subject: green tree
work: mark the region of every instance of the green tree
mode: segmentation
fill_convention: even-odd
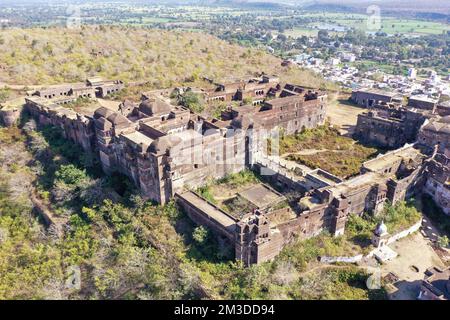
[[[200,244],[204,243],[207,238],[208,234],[208,230],[202,226],[199,226],[195,228],[192,235],[194,240],[198,243]]]
[[[193,112],[198,113],[202,112],[204,109],[204,104],[200,96],[197,94],[191,91],[187,91],[183,94],[182,94],[179,100],[179,103],[184,106],[188,108]]]
[[[438,245],[442,248],[446,248],[449,244],[449,238],[445,235],[440,237],[439,237],[437,241]]]
[[[2,89],[0,89],[0,103],[2,103],[6,101],[7,101],[10,96],[10,90],[6,88]]]
[[[78,168],[71,164],[67,165],[63,165],[56,171],[55,175],[56,179],[61,181],[69,185],[73,185],[80,186],[87,180],[87,175],[85,170],[82,170]]]

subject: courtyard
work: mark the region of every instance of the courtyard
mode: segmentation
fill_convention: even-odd
[[[362,163],[373,158],[381,151],[377,148],[365,146],[346,136],[341,135],[338,129],[325,125],[314,129],[307,129],[299,134],[282,137],[280,141],[280,153],[285,159],[297,162],[313,169],[320,168],[342,178],[348,178],[358,174]]]

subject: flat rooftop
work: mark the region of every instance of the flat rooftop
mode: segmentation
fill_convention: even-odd
[[[251,187],[239,193],[241,197],[247,200],[258,208],[261,209],[266,208],[281,201],[286,198],[268,186],[264,184],[258,184]]]
[[[338,177],[331,174],[321,169],[315,169],[307,174],[306,177],[311,176],[331,186],[340,183],[344,181]]]
[[[188,142],[196,139],[200,144],[204,136],[202,134],[194,130],[189,129],[187,130],[186,130],[179,132],[172,133],[171,136],[178,137],[183,141],[185,142],[188,141]]]
[[[226,213],[212,204],[208,202],[196,194],[192,192],[187,192],[180,195],[180,196],[198,208],[212,219],[214,220],[223,226],[228,229],[233,229],[237,221],[232,218]]]
[[[381,175],[375,172],[367,172],[369,173],[362,174],[334,186],[329,189],[336,197],[340,194],[343,194],[349,191],[360,188],[362,186],[368,185],[378,182],[376,181],[382,182],[386,179],[381,179]]]
[[[415,95],[417,96],[412,96],[408,99],[412,100],[425,102],[432,103],[437,103],[438,101],[438,99],[431,98],[425,95]]]
[[[319,199],[316,198],[311,196],[305,196],[307,197],[302,197],[299,202],[300,206],[305,210],[310,210],[315,207],[321,204]]]
[[[363,167],[370,171],[376,172],[383,169],[388,165],[396,162],[401,161],[404,159],[415,159],[423,154],[420,151],[410,146],[389,152],[383,155],[381,155],[374,159],[372,159],[363,163]]]
[[[368,93],[382,95],[390,97],[394,97],[398,95],[397,93],[386,91],[378,89],[370,88],[363,88],[356,91],[359,92]]]
[[[147,149],[154,140],[149,137],[146,135],[138,131],[133,132],[128,134],[122,134],[123,137],[128,140],[132,143],[144,146],[143,151],[147,150]]]

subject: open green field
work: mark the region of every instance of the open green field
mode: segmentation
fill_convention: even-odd
[[[133,18],[121,19],[120,24],[137,26],[141,26],[150,25],[158,23],[168,23],[173,22],[178,20],[175,19],[159,17],[144,17],[141,19],[137,18]]]
[[[313,36],[314,37],[318,35],[319,29],[315,28],[316,29],[312,28],[303,27],[305,28],[299,27],[291,29],[289,29],[284,31],[283,34],[284,34],[293,38],[297,38],[303,36],[309,36],[309,37]],[[329,35],[334,35],[338,34],[339,35],[343,35],[343,32],[329,31]]]
[[[329,24],[344,27],[368,31],[381,31],[390,34],[396,34],[396,33],[417,35],[432,34],[440,34],[450,30],[450,25],[445,23],[427,21],[423,20],[407,19],[402,19],[391,17],[386,17],[381,14],[381,29],[372,29],[368,24],[369,15],[337,13],[306,13],[301,15],[301,17],[319,18],[321,21],[309,24],[310,28],[319,27],[323,24]]]
[[[313,37],[317,36],[318,32],[318,30],[307,28],[292,28],[294,29],[286,30],[283,33],[287,36],[294,37],[292,38],[297,38],[303,36],[310,36],[308,37],[315,36]]]
[[[378,69],[383,72],[391,74],[394,72],[394,66],[389,64],[383,63],[377,63],[379,62],[363,59],[356,62],[350,64],[357,67],[361,67],[361,65],[363,65],[369,69]]]
[[[344,25],[357,28],[361,30],[372,31],[381,31],[390,34],[441,34],[446,31],[450,30],[450,25],[442,23],[425,21],[421,20],[402,19],[390,18],[385,18],[381,17],[381,29],[377,30],[370,30],[368,23],[367,16],[365,19],[361,19],[351,20],[340,19],[336,20],[336,24]]]

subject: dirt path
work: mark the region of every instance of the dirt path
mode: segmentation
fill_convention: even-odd
[[[305,149],[295,152],[288,152],[282,155],[282,157],[285,157],[291,155],[313,155],[319,153],[328,151],[328,149]]]
[[[422,279],[423,279],[425,270],[433,266],[444,267],[443,263],[431,246],[429,241],[423,236],[420,231],[408,237],[400,240],[390,245],[391,248],[398,253],[398,257],[380,266],[383,277],[392,272],[399,278],[398,282],[391,286],[390,298],[396,300],[407,300],[416,299]]]
[[[346,150],[338,150],[320,149],[321,150],[315,149],[305,149],[295,152],[289,152],[282,155],[283,158],[288,156],[291,155],[305,155],[305,156],[309,155],[313,155],[319,153],[327,152],[328,151],[338,153],[342,153],[348,151]]]
[[[329,103],[327,107],[327,115],[332,125],[339,127],[341,135],[350,136],[353,134],[357,121],[358,115],[368,110],[367,109],[356,106],[351,105],[343,102],[338,101],[334,101]]]

